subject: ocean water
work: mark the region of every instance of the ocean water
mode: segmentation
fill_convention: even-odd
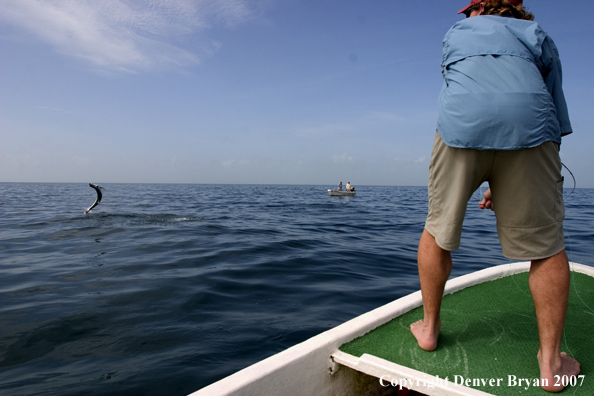
[[[357,186],[356,197],[328,197],[325,186],[114,184],[106,184],[101,204],[85,216],[84,211],[97,196],[87,184],[38,184],[0,183],[0,395],[185,395],[363,313],[419,289],[415,254],[427,210],[426,187]],[[494,214],[478,210],[479,191],[469,205],[461,249],[455,252],[452,277],[511,261],[502,257],[495,230]],[[570,260],[594,267],[594,190],[578,189],[566,196],[566,241]]]

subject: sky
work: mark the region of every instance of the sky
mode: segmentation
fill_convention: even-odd
[[[427,0],[422,2],[395,0],[0,0],[0,182],[295,184],[335,185],[340,181],[361,185],[426,186],[437,117],[437,99],[442,83],[440,67],[443,37],[450,27],[464,17],[457,14],[470,0]],[[561,158],[576,177],[578,188],[594,188],[594,72],[594,23],[594,1],[525,0],[525,5],[558,46],[563,66],[563,85],[574,133],[562,140]],[[564,170],[566,188],[574,186],[569,174]]]

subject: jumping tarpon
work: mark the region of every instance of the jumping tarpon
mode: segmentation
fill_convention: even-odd
[[[100,189],[104,188],[97,185],[90,183],[89,182],[89,186],[96,190],[97,194],[97,198],[95,202],[87,209],[86,208],[85,214],[88,213],[95,207],[99,204],[102,198],[102,194],[100,190]]]

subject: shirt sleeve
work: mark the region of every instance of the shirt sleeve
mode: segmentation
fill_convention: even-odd
[[[556,46],[551,38],[547,35],[542,44],[542,57],[541,55],[542,68],[541,72],[547,89],[551,96],[556,109],[556,116],[561,129],[561,137],[573,133],[569,117],[567,105],[562,88],[562,69],[559,54]]]

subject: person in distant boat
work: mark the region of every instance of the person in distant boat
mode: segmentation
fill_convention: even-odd
[[[347,181],[346,190],[350,192],[354,191],[354,187],[352,187],[352,186],[349,181],[348,183]]]
[[[478,207],[493,209],[497,220],[497,230],[504,256],[511,259],[531,261],[529,285],[535,307],[540,343],[537,355],[542,388],[551,392],[560,392],[563,388],[555,378],[572,378],[580,373],[580,364],[560,350],[568,301],[570,270],[565,250],[563,230],[564,209],[559,148],[562,136],[573,133],[562,87],[561,65],[557,48],[548,34],[535,22],[532,14],[526,11],[521,0],[474,0],[461,11],[468,19],[457,22],[444,37],[442,69],[444,83],[439,97],[438,120],[430,167],[428,190],[429,208],[424,230],[418,247],[418,266],[425,318],[411,325],[411,331],[421,348],[428,351],[436,350],[441,326],[440,309],[444,288],[452,267],[451,251],[459,248],[463,223],[468,201],[482,183],[488,181],[489,187]]]
[[[343,187],[342,181],[341,180],[337,188],[337,191],[342,191],[342,187]]]

